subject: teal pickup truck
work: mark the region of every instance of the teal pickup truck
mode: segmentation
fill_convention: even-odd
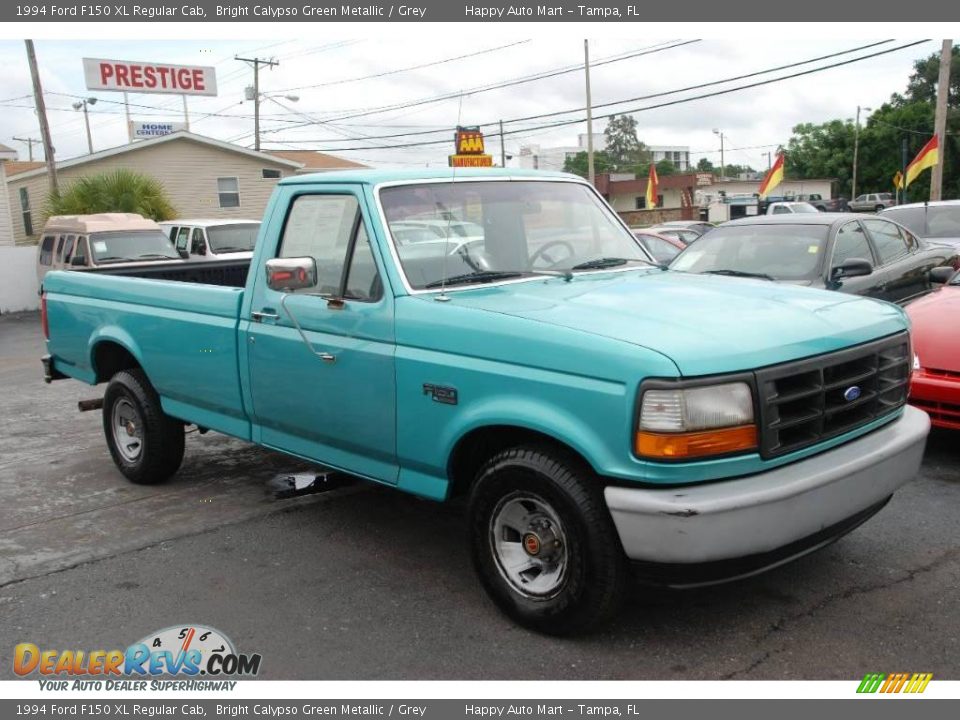
[[[41,316],[47,341],[46,376],[106,384],[102,424],[116,467],[134,483],[157,483],[175,473],[182,461],[186,423],[227,434],[433,500],[467,498],[469,539],[476,570],[493,601],[514,620],[547,633],[573,633],[612,615],[632,572],[649,581],[679,586],[741,578],[820,548],[874,515],[919,468],[929,427],[927,415],[905,405],[913,356],[904,312],[884,302],[755,280],[668,271],[654,263],[592,186],[569,175],[503,170],[351,171],[290,178],[280,182],[267,209],[252,260],[47,274]]]

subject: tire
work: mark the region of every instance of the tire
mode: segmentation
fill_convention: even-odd
[[[884,210],[884,205],[879,205],[875,206],[875,212],[879,213],[880,212],[883,210]]]
[[[159,397],[141,369],[119,371],[110,381],[104,394],[103,415],[104,434],[113,461],[124,476],[133,483],[147,485],[160,483],[172,476],[180,467],[184,453],[184,424],[163,413]]]
[[[550,635],[569,635],[593,628],[612,618],[620,606],[627,580],[627,562],[596,476],[580,462],[550,447],[518,447],[498,453],[481,468],[471,491],[468,514],[468,523],[473,564],[487,593],[500,610],[520,625]]]

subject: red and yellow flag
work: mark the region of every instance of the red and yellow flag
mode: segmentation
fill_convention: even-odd
[[[651,209],[657,207],[659,192],[659,181],[655,165],[651,164],[646,188],[645,207]]]
[[[764,199],[771,191],[782,183],[784,175],[784,154],[781,152],[761,183],[759,190],[760,199]]]
[[[925,170],[935,166],[939,161],[939,149],[938,136],[934,135],[923,147],[907,167],[906,172],[905,183],[907,187]]]

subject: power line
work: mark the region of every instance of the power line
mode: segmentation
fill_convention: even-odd
[[[919,45],[929,41],[925,39],[839,62],[787,75],[725,89],[692,97],[636,108],[621,110],[618,114],[633,114],[741,91],[788,80],[863,61]],[[371,147],[347,148],[333,148],[326,151],[341,152],[353,150],[386,149],[435,145],[447,143],[448,139],[441,140],[389,145],[375,148]],[[504,131],[504,136],[517,134],[534,130],[561,127],[585,122],[582,117],[571,120],[564,120],[535,127]],[[329,142],[329,139],[289,140],[282,142],[293,143],[306,143]],[[501,136],[499,132],[487,133],[488,138]],[[612,117],[618,113],[612,113],[602,117]],[[657,96],[673,93],[658,93]]]
[[[706,88],[746,79],[826,60],[855,52],[872,48],[892,42],[892,40],[882,40],[846,50],[761,70],[736,76],[662,92],[593,105],[593,109],[608,107],[641,100],[648,100],[659,97]],[[584,112],[586,108],[583,107],[502,120],[504,124],[511,124],[544,118],[570,114],[576,112]],[[380,139],[390,139],[398,137],[408,137],[416,135],[429,135],[428,131],[406,133],[397,133],[393,135],[379,135]],[[498,124],[499,120],[480,123],[481,127]],[[292,128],[279,128],[268,132],[279,132],[283,130]],[[601,62],[593,63],[594,67],[605,63]]]
[[[476,87],[423,99],[356,111],[339,111],[349,113],[336,117],[327,117],[322,122],[334,122],[390,112],[458,98],[462,95],[474,95],[580,71],[585,66],[581,64],[546,71],[501,82]],[[614,56],[591,63],[592,68],[668,50],[699,42],[701,40],[690,40],[688,41],[669,41],[675,44],[665,46],[661,43],[627,54]],[[312,123],[303,123],[306,127]]]
[[[531,40],[527,39],[466,54],[388,71],[368,75],[342,79],[304,86],[291,87],[274,91],[281,93],[292,91],[318,88],[379,78],[419,69],[427,68],[503,50],[530,42]]]

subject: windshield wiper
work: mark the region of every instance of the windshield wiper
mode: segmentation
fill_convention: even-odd
[[[245,252],[253,250],[252,248],[248,248],[236,246],[226,246],[222,247],[218,247],[214,249],[217,254],[227,252]]]
[[[131,261],[133,259],[128,257],[114,256],[107,256],[105,257],[98,257],[97,260],[99,263],[106,262]]]
[[[177,259],[177,257],[164,254],[154,253],[147,253],[145,254],[141,254],[137,256],[137,259],[149,259],[153,258],[172,259]]]
[[[491,282],[496,280],[520,277],[525,273],[517,271],[480,271],[478,272],[456,275],[444,279],[433,281],[424,285],[424,288],[434,288],[454,284]]]
[[[583,262],[576,265],[571,268],[573,270],[599,269],[624,265],[630,262],[641,262],[647,264],[653,264],[643,259],[634,258],[603,257]]]
[[[704,274],[713,274],[736,277],[753,278],[763,279],[776,282],[776,278],[768,274],[762,273],[756,273],[731,269],[719,269],[713,270],[704,271]]]

